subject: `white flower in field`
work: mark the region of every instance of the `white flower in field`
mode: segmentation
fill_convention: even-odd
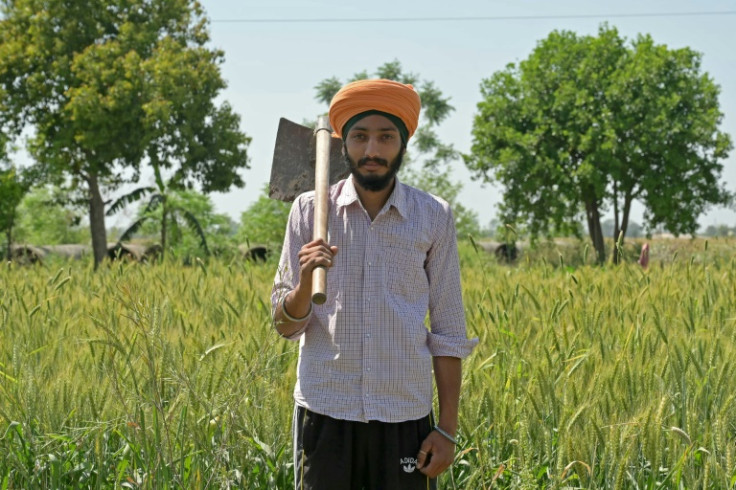
[[[642,246],[640,257],[638,261],[639,265],[640,265],[645,269],[647,268],[649,261],[649,245],[650,244],[646,243]]]
[[[220,418],[221,417],[217,416],[215,417],[209,421],[209,425],[212,426],[214,426],[219,423]]]
[[[673,432],[674,432],[683,438],[688,444],[692,444],[691,438],[690,437],[685,431],[678,427],[673,426],[669,429]]]
[[[516,439],[510,439],[509,442],[509,444],[514,445],[518,445],[519,443],[520,442]]]

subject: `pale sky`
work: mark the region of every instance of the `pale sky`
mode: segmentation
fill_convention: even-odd
[[[721,0],[694,1],[676,0],[646,1],[520,0],[396,1],[273,0],[265,1],[205,0],[201,1],[211,21],[212,46],[224,50],[223,76],[229,85],[222,95],[240,115],[243,132],[253,138],[249,150],[251,168],[243,172],[246,188],[212,196],[218,211],[229,214],[238,222],[242,211],[258,198],[268,179],[279,117],[298,122],[316,119],[327,107],[315,101],[315,85],[333,75],[344,81],[360,71],[374,72],[377,67],[396,58],[405,70],[435,83],[456,109],[438,131],[439,137],[462,152],[470,151],[473,118],[480,98],[479,83],[510,63],[526,59],[537,43],[555,29],[595,35],[603,21],[617,28],[621,36],[632,39],[641,33],[651,35],[656,42],[672,48],[689,47],[703,54],[702,70],[708,72],[721,88],[720,105],[725,115],[721,129],[736,137],[736,2]],[[458,161],[452,175],[465,185],[459,201],[477,213],[483,227],[494,217],[499,190],[473,181],[462,163]],[[700,219],[702,225],[721,223],[736,226],[736,211],[719,208]],[[736,190],[736,149],[725,163],[723,176],[729,190]],[[343,19],[331,22],[267,22],[271,20]],[[457,18],[485,18],[480,20],[461,20]],[[402,19],[391,22],[379,19]]]

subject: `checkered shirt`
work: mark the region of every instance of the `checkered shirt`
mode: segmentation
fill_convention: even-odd
[[[294,393],[296,403],[318,413],[343,420],[397,422],[418,419],[430,413],[433,397],[432,356],[467,357],[479,340],[467,340],[461,290],[459,264],[453,216],[448,203],[441,199],[396,181],[396,186],[384,207],[372,222],[360,202],[351,177],[331,186],[328,223],[330,244],[339,247],[334,262],[327,275],[327,302],[313,306],[313,315],[302,329],[291,337],[300,341],[297,380]],[[273,311],[281,297],[294,288],[299,278],[298,250],[313,237],[314,191],[298,196],[292,207],[271,298]],[[424,324],[429,312],[429,328]]]

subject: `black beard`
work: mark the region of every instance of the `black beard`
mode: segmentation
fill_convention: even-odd
[[[384,190],[390,185],[401,166],[403,158],[403,152],[399,152],[396,158],[390,164],[387,160],[380,158],[375,158],[363,157],[357,163],[351,159],[349,155],[345,152],[345,161],[350,170],[353,177],[360,187],[367,191],[377,192]],[[369,161],[373,161],[387,167],[389,171],[383,175],[364,175],[357,171],[362,166]]]

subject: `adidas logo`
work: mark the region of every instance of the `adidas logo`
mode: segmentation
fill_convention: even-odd
[[[412,473],[416,468],[417,461],[416,458],[410,457],[400,458],[400,465],[405,473]]]

